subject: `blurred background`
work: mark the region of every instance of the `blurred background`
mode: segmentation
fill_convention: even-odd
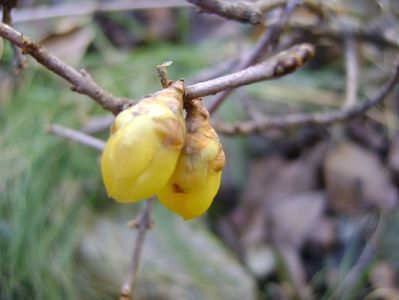
[[[352,121],[327,127],[306,126],[234,137],[220,135],[228,158],[221,189],[208,213],[198,220],[186,222],[156,203],[153,212],[154,224],[145,241],[136,292],[137,299],[399,299],[399,218],[398,201],[399,167],[399,90],[397,86],[387,101]],[[142,204],[120,205],[107,198],[100,176],[98,151],[46,132],[49,125],[55,123],[83,131],[105,140],[112,117],[89,98],[72,92],[68,84],[30,59],[28,68],[19,76],[12,74],[12,48],[5,41],[0,70],[0,299],[117,299],[134,245],[135,232],[126,225],[138,212]],[[206,13],[199,14],[195,7],[184,1],[103,1],[112,9],[103,9],[94,2],[59,0],[21,0],[18,9],[13,11],[15,27],[76,68],[87,68],[100,86],[118,96],[139,99],[161,88],[154,66],[166,61],[174,61],[169,70],[170,79],[184,78],[189,84],[231,72],[234,67],[264,33],[264,27],[239,23]],[[241,88],[231,95],[213,116],[214,120],[233,122],[262,116],[333,110],[344,105],[347,85],[348,36],[343,28],[353,29],[351,48],[355,55],[358,88],[354,96],[358,102],[377,93],[392,72],[399,50],[399,3],[395,0],[334,0],[322,2],[328,6],[328,30],[320,30],[314,13],[302,8],[293,15],[291,24],[280,39],[281,43],[310,42],[316,45],[317,56],[304,68],[286,77]],[[266,19],[273,23],[276,13],[273,9]]]

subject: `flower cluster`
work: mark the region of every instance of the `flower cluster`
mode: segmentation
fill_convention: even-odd
[[[109,195],[119,202],[134,202],[156,195],[165,206],[186,219],[192,219],[204,213],[210,206],[220,186],[221,174],[225,161],[225,156],[217,135],[209,121],[209,114],[203,106],[200,99],[196,99],[189,102],[183,107],[184,85],[182,81],[175,81],[168,87],[143,100],[122,112],[117,116],[111,129],[111,135],[105,146],[101,161],[101,170],[106,189]],[[184,108],[187,112],[184,119]]]

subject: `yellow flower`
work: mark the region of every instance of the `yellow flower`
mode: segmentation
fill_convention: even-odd
[[[187,135],[185,144],[177,162],[176,168],[166,187],[157,193],[158,198],[166,207],[180,215],[185,219],[191,219],[199,216],[205,212],[211,204],[219,188],[221,179],[222,170],[225,163],[225,156],[221,144],[215,131],[211,126],[209,122],[209,114],[203,106],[200,99],[191,100],[187,105],[187,114],[186,121]]]
[[[174,171],[179,154],[184,144],[186,132],[183,114],[183,104],[184,86],[182,81],[175,81],[169,87],[162,90],[153,95],[142,100],[137,104],[123,111],[117,116],[111,129],[111,136],[107,142],[101,160],[101,168],[103,179],[108,195],[120,202],[132,202],[147,198],[157,193],[164,187]]]

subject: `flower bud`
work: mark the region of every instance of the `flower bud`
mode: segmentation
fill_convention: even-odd
[[[184,86],[182,81],[176,81],[166,88],[149,97],[145,98],[135,105],[123,111],[117,116],[111,129],[111,136],[107,142],[101,160],[101,168],[103,179],[108,195],[112,197],[119,202],[132,202],[147,198],[157,193],[164,187],[174,171],[179,154],[184,144],[186,132],[183,114],[183,104]]]
[[[187,105],[187,114],[186,121],[187,135],[185,144],[181,152],[174,172],[168,183],[157,195],[159,199],[166,207],[180,215],[185,219],[191,219],[199,216],[205,212],[211,204],[219,188],[221,179],[222,170],[225,163],[225,156],[219,139],[215,131],[211,126],[209,120],[209,114],[202,104],[200,99],[191,100]]]

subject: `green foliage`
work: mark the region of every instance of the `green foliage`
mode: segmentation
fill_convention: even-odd
[[[0,299],[74,299],[72,258],[77,236],[79,221],[84,213],[83,205],[88,199],[84,186],[94,181],[100,182],[96,170],[96,152],[64,141],[45,132],[49,116],[53,115],[57,119],[64,119],[73,124],[76,118],[73,105],[62,106],[56,101],[62,97],[60,88],[47,76],[28,72],[27,76],[31,79],[18,91],[1,111],[0,156],[1,161],[0,172],[1,176],[0,187],[1,200],[0,207],[1,241],[0,271],[1,275],[0,286]]]

